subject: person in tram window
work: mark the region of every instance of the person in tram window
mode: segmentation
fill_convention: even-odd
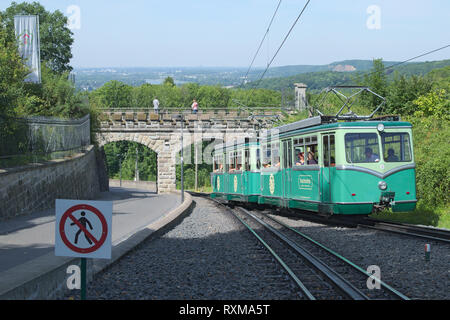
[[[299,165],[304,165],[304,153],[302,152],[301,151],[298,155],[298,161],[296,163],[297,167]]]
[[[275,164],[276,162],[275,167],[280,167],[280,157],[278,157],[280,156],[276,157]]]
[[[311,151],[309,151],[308,154],[308,164],[317,164],[317,161],[315,160],[314,153]]]
[[[375,154],[373,154],[373,152],[371,148],[366,148],[365,150],[366,162],[379,162],[379,156]]]
[[[335,167],[336,166],[335,159],[334,157],[330,157],[330,165],[331,167]]]
[[[388,156],[385,160],[389,162],[398,162],[399,160],[399,158],[395,155],[395,151],[391,148],[389,149],[388,150]]]

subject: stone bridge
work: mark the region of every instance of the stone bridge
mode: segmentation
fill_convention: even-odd
[[[104,110],[100,116],[101,126],[97,133],[97,139],[100,148],[111,142],[126,140],[141,143],[157,153],[157,163],[158,171],[157,176],[159,193],[167,193],[176,190],[176,173],[177,155],[181,150],[181,132],[183,131],[183,153],[184,163],[190,163],[190,145],[205,141],[213,142],[201,154],[198,158],[199,163],[205,162],[212,163],[212,153],[214,145],[219,142],[248,137],[255,137],[259,129],[271,128],[282,115],[279,110],[253,112],[220,110],[199,112],[198,114],[192,114],[188,112],[163,110],[158,114],[154,114],[153,110]],[[181,119],[183,119],[183,130]]]

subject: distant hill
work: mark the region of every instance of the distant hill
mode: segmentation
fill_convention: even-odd
[[[372,61],[366,60],[347,60],[345,61],[337,62],[324,66],[307,66],[310,68],[302,68],[305,66],[293,66],[281,67],[277,70],[273,70],[271,74],[281,73],[288,74],[295,70],[320,70],[318,71],[301,72],[294,75],[275,77],[266,77],[260,83],[258,88],[263,88],[275,90],[282,90],[294,87],[294,83],[303,83],[307,85],[309,90],[319,90],[332,85],[345,85],[356,84],[355,79],[372,68]],[[389,79],[393,79],[395,73],[402,75],[424,75],[435,69],[442,68],[450,65],[450,59],[446,60],[425,62],[414,62],[408,63],[386,70]],[[384,61],[385,68],[391,66],[397,63],[392,61]],[[255,83],[249,82],[245,87],[252,87]]]
[[[181,85],[185,83],[197,83],[201,85],[216,85],[226,87],[237,87],[243,83],[247,68],[219,67],[153,67],[131,68],[115,68],[76,68],[74,72],[77,89],[90,91],[100,87],[105,83],[112,80],[120,81],[133,86],[139,86],[145,83],[156,84],[162,83],[166,77],[172,77],[177,85]],[[349,84],[359,74],[366,72],[372,68],[373,60],[354,60],[339,61],[324,65],[293,65],[270,68],[258,87],[279,90],[293,88],[294,83],[299,82],[307,84],[310,90],[318,90],[334,84]],[[387,75],[392,76],[394,70],[406,75],[424,75],[432,70],[450,65],[450,60],[427,62],[409,63],[387,70]],[[248,74],[246,88],[253,86],[252,81],[258,80],[264,69],[260,68],[255,68]],[[394,61],[383,61],[384,65],[388,67],[398,63]]]

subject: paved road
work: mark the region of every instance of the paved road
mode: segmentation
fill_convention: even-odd
[[[55,225],[55,215],[54,208],[0,223],[0,272],[4,271],[45,254],[54,251]],[[156,193],[141,189],[136,189],[112,187],[109,192],[102,193],[98,201],[113,201],[112,243],[116,245],[151,223],[157,220],[166,213],[180,205],[180,196],[174,195],[157,195]]]

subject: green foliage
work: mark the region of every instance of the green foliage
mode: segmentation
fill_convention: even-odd
[[[421,118],[426,117],[429,119],[435,120],[450,121],[450,97],[449,93],[444,88],[439,90],[435,90],[419,97],[413,101],[414,105],[417,107],[414,116]]]
[[[90,94],[90,101],[93,106],[100,108],[130,108],[132,99],[133,88],[130,86],[125,84],[118,81],[113,80],[113,81],[108,82],[103,86]]]
[[[361,85],[369,87],[372,91],[381,96],[386,98],[387,88],[387,79],[386,75],[384,71],[384,65],[381,59],[373,59],[373,67],[368,74],[365,75],[363,81]],[[382,101],[379,97],[369,92],[362,92],[361,96],[363,103],[363,105],[367,106],[370,110],[375,110],[376,108]]]
[[[194,83],[188,83],[181,86],[176,86],[169,83],[157,85],[144,84],[138,87],[132,87],[121,82],[114,80],[108,82],[100,88],[89,93],[90,103],[97,108],[128,108],[153,109],[152,101],[156,96],[160,102],[160,109],[168,108],[185,109],[190,109],[193,99],[197,100],[200,110],[222,108],[236,108],[240,106],[235,100],[249,107],[263,107],[267,106],[280,107],[281,93],[272,90],[262,89],[257,89],[252,91],[241,89],[228,89],[217,86],[200,86]]]
[[[424,77],[414,75],[410,77],[396,74],[393,80],[387,88],[387,93],[386,97],[387,103],[383,111],[389,114],[413,115],[415,111],[415,106],[414,101],[420,96],[428,93],[432,87],[432,82],[428,79]]]
[[[6,27],[8,32],[9,41],[13,43],[15,39],[14,22],[14,15],[39,15],[39,21],[41,48],[41,59],[53,71],[60,74],[72,70],[72,68],[69,64],[71,57],[72,59],[71,46],[73,43],[73,34],[67,26],[67,18],[58,9],[54,12],[46,11],[44,7],[37,2],[29,3],[24,2],[19,4],[13,1],[10,6],[5,11],[0,13],[1,20]]]
[[[27,115],[53,116],[67,118],[79,118],[89,113],[88,105],[83,93],[76,92],[74,84],[68,80],[68,73],[56,74],[48,68],[44,66],[42,68],[42,84],[24,83],[25,92],[18,102],[16,110],[18,114]]]
[[[16,43],[8,40],[6,28],[3,25],[0,19],[0,116],[10,116],[14,115],[14,107],[24,90],[23,81],[28,73],[29,73],[24,65],[22,60],[18,53]]]
[[[435,117],[425,117],[423,118],[409,118],[413,125],[413,132],[415,160],[417,166],[416,181],[418,198],[422,200],[425,205],[432,207],[437,205],[448,204],[450,201],[450,170],[448,170],[450,163],[450,146],[448,142],[450,139],[450,121],[439,119]]]
[[[163,85],[174,86],[175,86],[175,83],[173,78],[171,77],[166,77],[163,83]]]
[[[116,142],[110,143],[104,146],[106,157],[106,161],[108,169],[109,178],[120,179],[120,159],[122,159],[122,179],[127,180],[134,180],[135,176],[136,148],[138,151],[138,161],[139,177],[141,181],[156,181],[157,169],[157,154],[147,147],[136,142],[124,141],[120,141]]]

